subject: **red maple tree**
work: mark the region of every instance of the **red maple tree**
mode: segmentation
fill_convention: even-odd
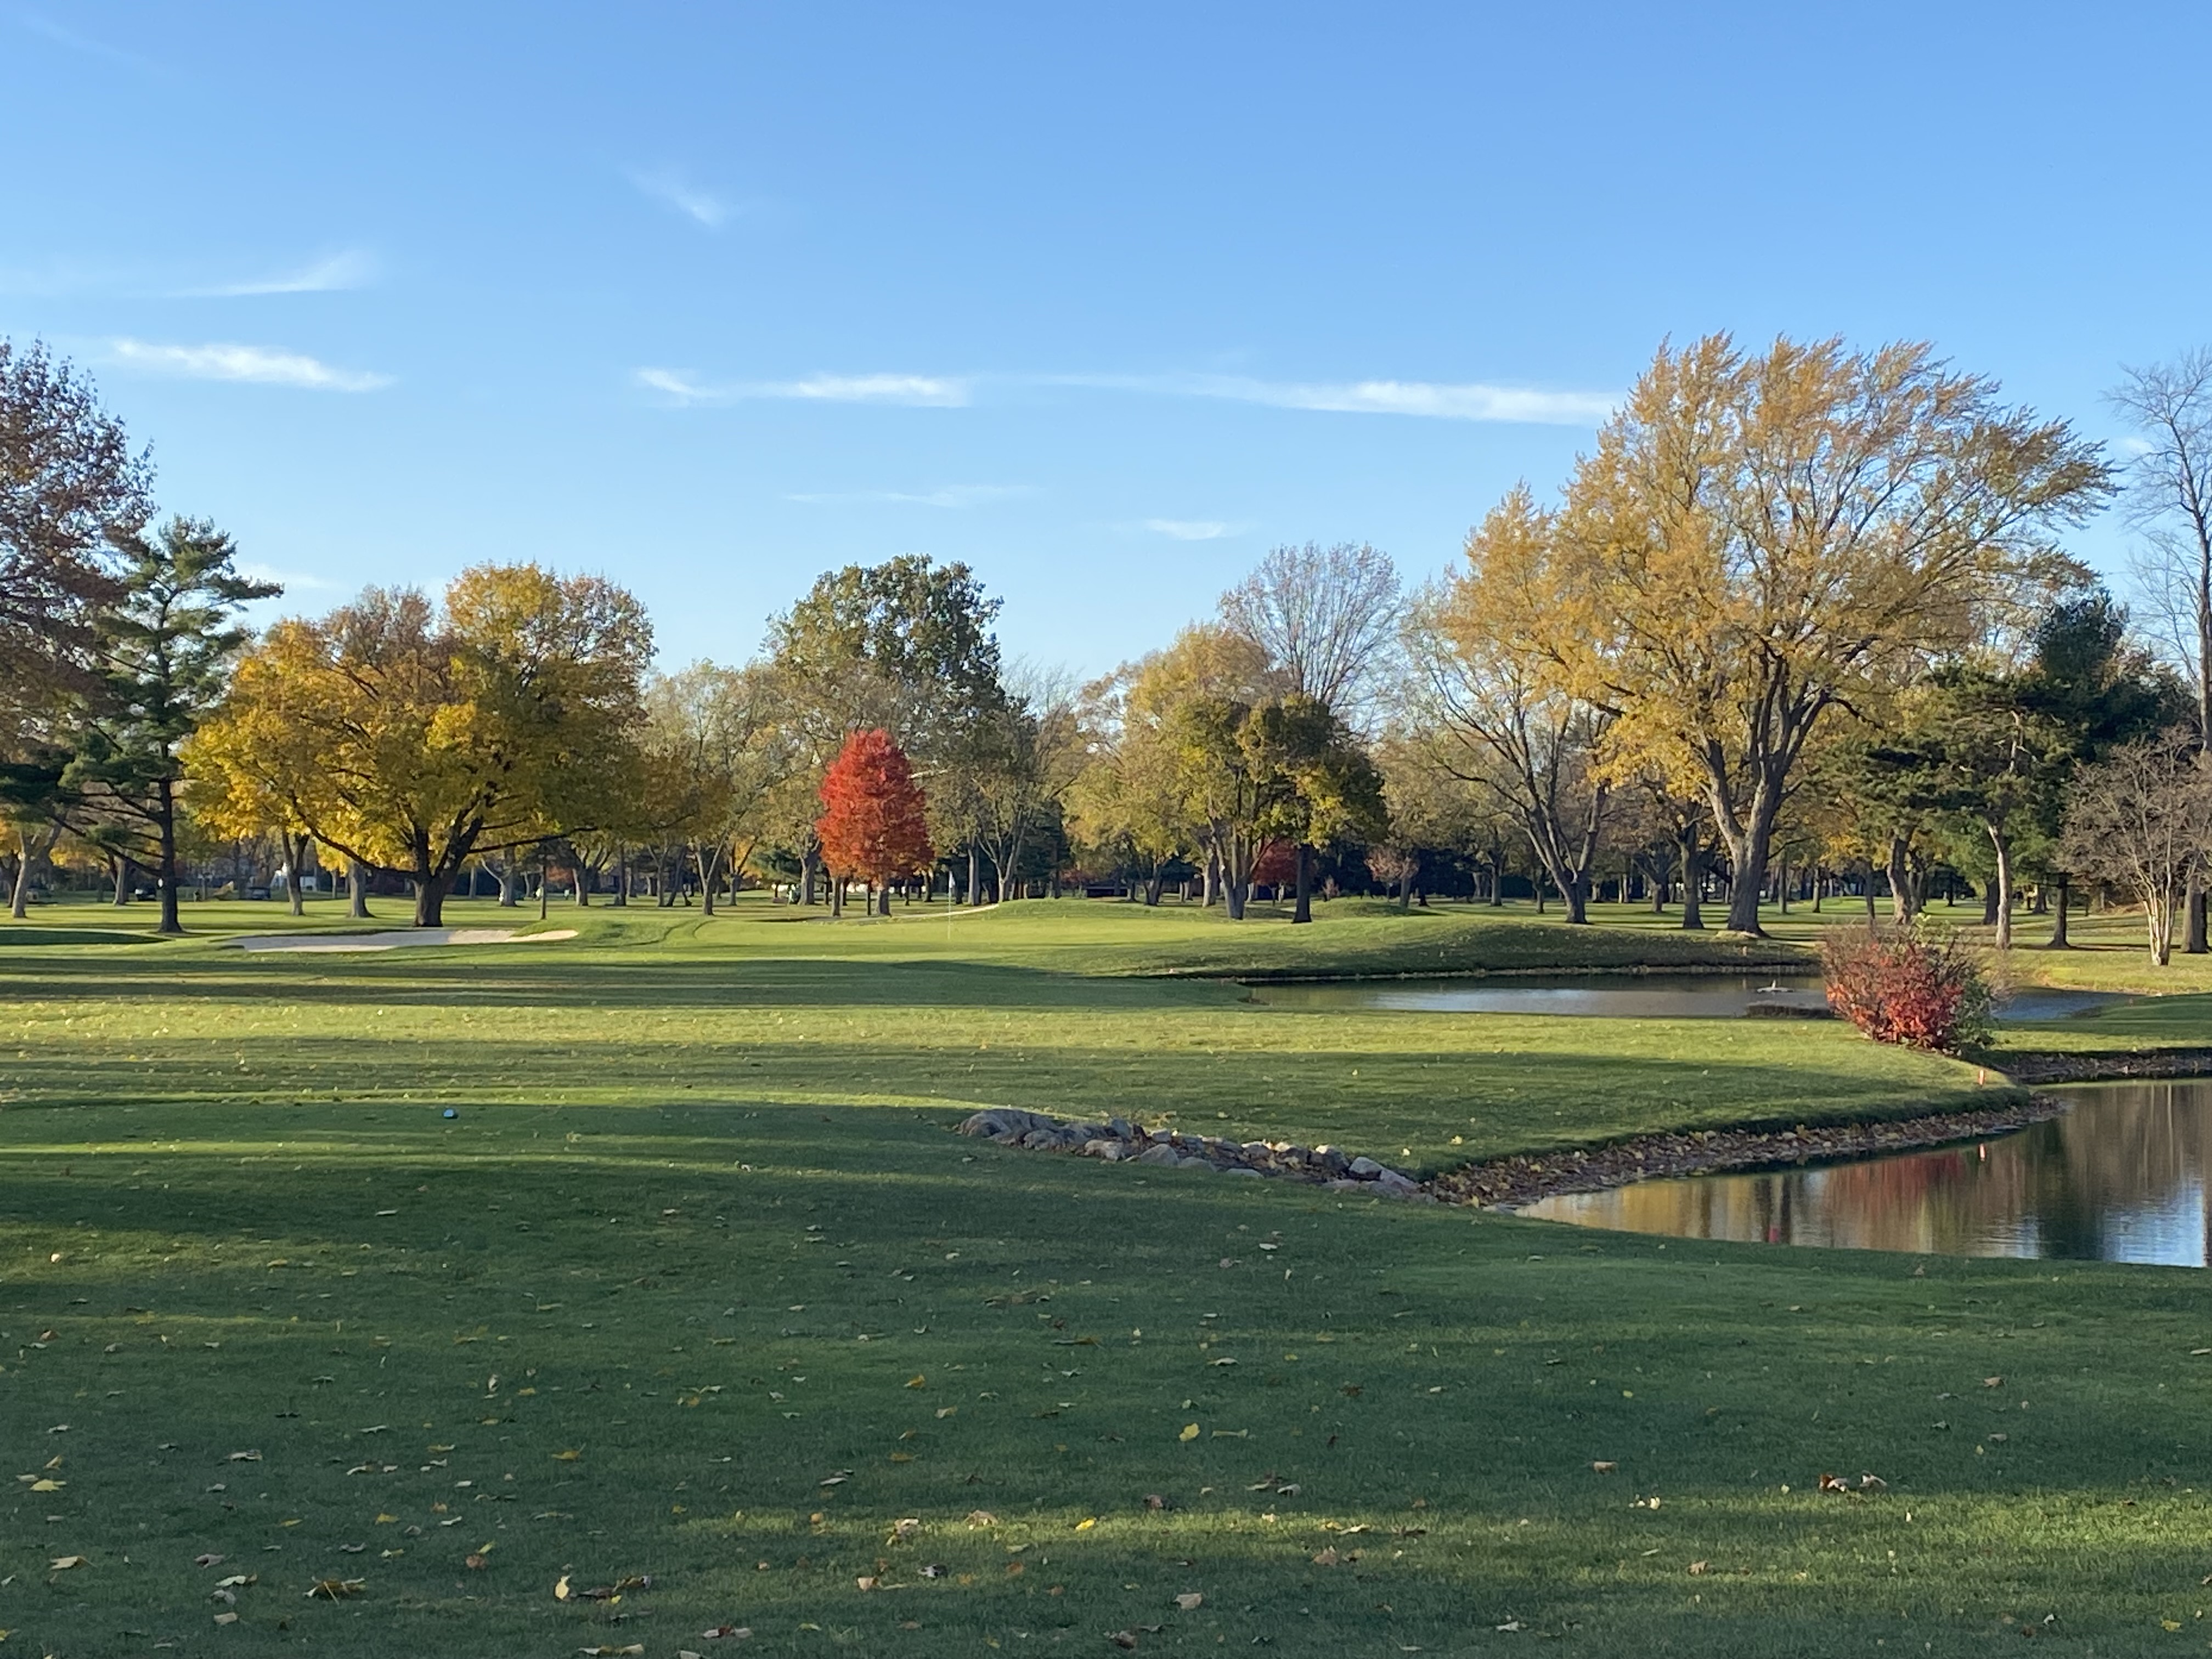
[[[926,796],[915,781],[908,757],[885,731],[878,729],[853,732],[825,774],[819,793],[825,811],[816,827],[824,860],[835,878],[862,879],[880,885],[927,868],[935,860],[926,827]]]

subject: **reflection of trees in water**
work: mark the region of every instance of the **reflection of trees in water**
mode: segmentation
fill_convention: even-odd
[[[2073,1112],[1998,1141],[1820,1169],[1646,1182],[1538,1206],[1534,1213],[1612,1228],[1693,1237],[1934,1253],[2153,1260],[2203,1265],[2208,1248],[2204,1180],[2212,1146],[2212,1082],[2105,1085],[2081,1092]]]

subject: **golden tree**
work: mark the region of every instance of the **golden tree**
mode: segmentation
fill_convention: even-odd
[[[2099,504],[2111,486],[2099,452],[2067,426],[2002,404],[1991,380],[1955,373],[1918,343],[1853,353],[1834,339],[1804,345],[1784,338],[1754,356],[1717,335],[1677,351],[1663,348],[1576,472],[1532,591],[1544,597],[1531,634],[1568,690],[1614,712],[1613,751],[1698,788],[1710,806],[1733,866],[1729,927],[1754,933],[1776,823],[1807,744],[1832,709],[1875,714],[1891,690],[1974,638],[2008,596],[2059,562],[2048,537]]]
[[[416,926],[438,926],[449,882],[471,855],[586,829],[618,809],[652,630],[636,599],[600,577],[562,577],[532,564],[483,565],[465,571],[448,586],[441,608],[416,590],[371,590],[321,620],[280,622],[240,662],[225,704],[196,736],[187,757],[193,770],[246,808],[271,811],[349,858],[407,875],[416,888]]]

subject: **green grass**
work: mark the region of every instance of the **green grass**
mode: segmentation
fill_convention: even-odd
[[[1202,918],[1044,904],[955,920],[867,923],[595,910],[572,944],[351,957],[246,957],[212,941],[16,950],[0,931],[0,1434],[52,1492],[15,1483],[0,1532],[0,1624],[27,1653],[563,1654],[605,1643],[667,1659],[727,1620],[763,1654],[1113,1653],[1106,1632],[1133,1631],[1143,1651],[1702,1654],[1978,1653],[2022,1626],[2063,1653],[2203,1650],[2207,1395],[2203,1277],[2185,1271],[1687,1245],[1256,1182],[1012,1153],[946,1133],[974,1103],[1175,1117],[1207,1130],[1331,1139],[1420,1165],[1683,1123],[1894,1112],[1975,1090],[1969,1070],[1864,1044],[1838,1026],[1270,1011],[1224,983],[1131,977],[1145,960],[1218,964],[1237,935]],[[1397,917],[1253,927],[1278,969],[1360,958]],[[656,1588],[588,1607],[552,1599],[562,1573],[580,1587],[650,1572]],[[191,908],[221,931],[275,931],[274,906]],[[222,1630],[208,1591],[234,1571],[259,1576]],[[1814,1492],[1827,1470],[1890,1483],[1866,1498]],[[321,1577],[364,1579],[358,1601],[307,1600]]]

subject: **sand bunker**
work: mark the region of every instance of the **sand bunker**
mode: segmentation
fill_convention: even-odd
[[[363,952],[431,945],[474,945],[561,941],[576,937],[576,929],[560,929],[526,934],[509,929],[466,928],[428,928],[346,934],[292,934],[245,936],[233,941],[242,950],[253,952],[286,951],[325,953]]]

